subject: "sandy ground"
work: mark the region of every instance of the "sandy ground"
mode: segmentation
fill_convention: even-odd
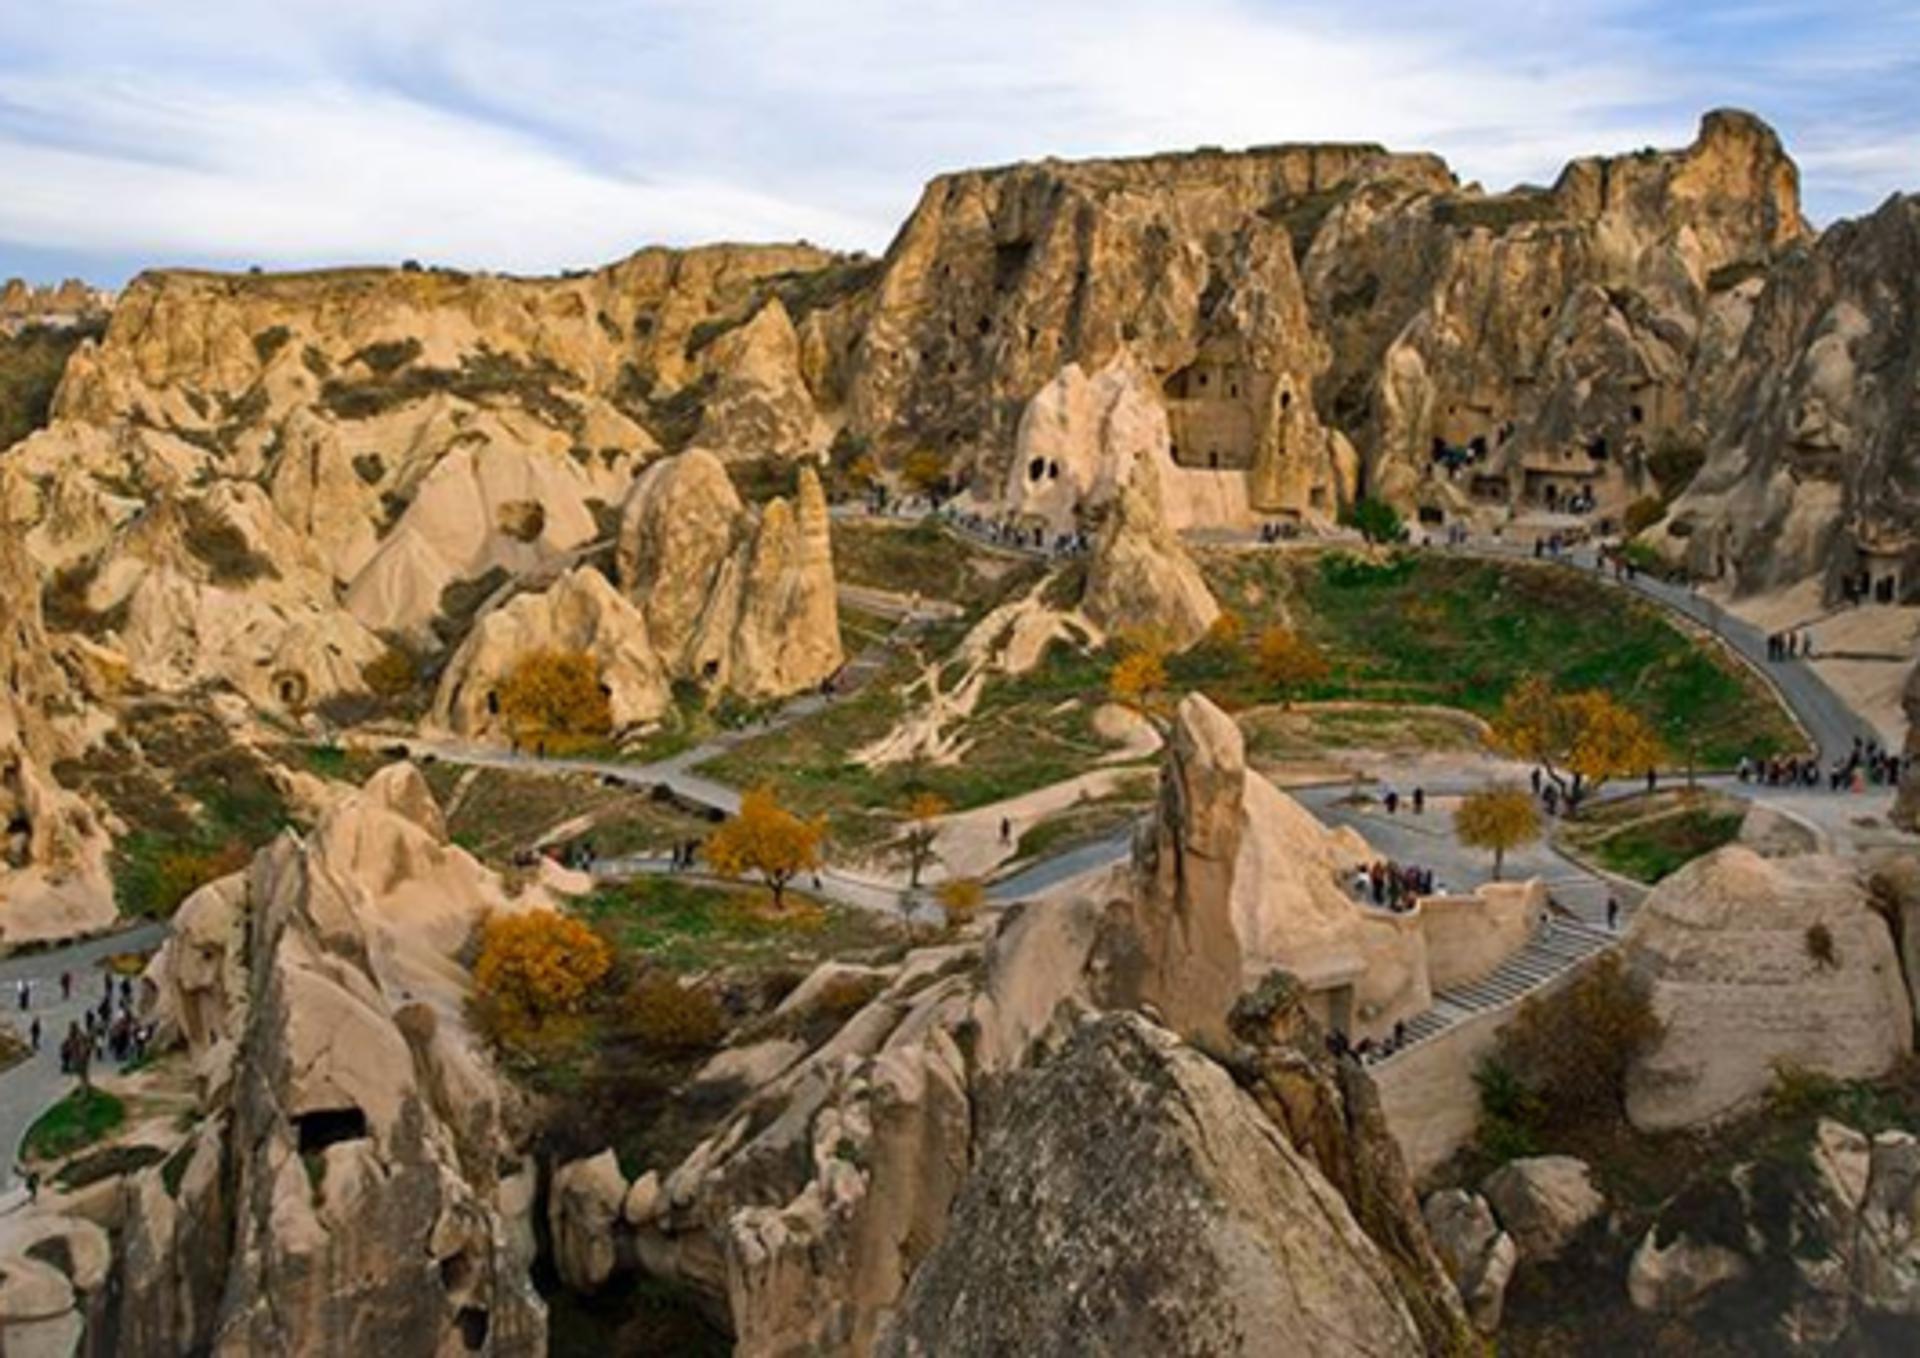
[[[1092,801],[1118,792],[1128,780],[1142,777],[1140,769],[1104,768],[1024,794],[948,817],[941,824],[935,840],[934,857],[938,866],[926,874],[928,881],[949,878],[981,877],[1013,858],[1021,835],[1029,828],[1084,801]],[[1007,833],[1002,835],[1002,821],[1007,822]]]
[[[1901,691],[1911,668],[1920,658],[1920,607],[1870,604],[1830,611],[1821,603],[1819,582],[1809,580],[1784,591],[1737,600],[1714,596],[1730,612],[1767,631],[1804,630],[1812,633],[1815,655],[1813,668],[1836,693],[1875,728],[1884,742],[1896,746],[1906,738],[1907,722],[1901,706]],[[1870,658],[1835,658],[1835,653]]]

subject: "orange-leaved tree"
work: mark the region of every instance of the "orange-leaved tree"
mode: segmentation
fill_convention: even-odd
[[[1541,831],[1540,815],[1534,800],[1526,790],[1511,786],[1493,785],[1466,795],[1455,814],[1455,829],[1460,841],[1470,847],[1489,850],[1494,854],[1493,876],[1500,877],[1506,852],[1537,839]]]
[[[612,966],[613,954],[609,943],[578,918],[552,910],[530,910],[509,914],[491,913],[481,925],[479,953],[474,968],[474,1006],[479,1029],[504,1045],[523,1045],[545,1034],[553,1023],[577,1017]]]
[[[905,810],[907,824],[906,841],[910,870],[910,886],[917,888],[926,863],[930,860],[936,835],[934,822],[949,809],[945,799],[930,791],[920,791],[908,800]]]
[[[1598,689],[1561,695],[1544,676],[1524,677],[1508,694],[1492,724],[1496,742],[1509,753],[1540,766],[1557,786],[1577,800],[1609,779],[1653,767],[1661,755],[1660,742],[1644,718]]]
[[[1284,706],[1290,706],[1293,695],[1301,689],[1325,680],[1330,672],[1330,665],[1325,655],[1314,642],[1289,628],[1273,625],[1262,632],[1257,645],[1257,662],[1262,678],[1280,693]]]
[[[584,652],[544,648],[525,654],[514,665],[499,690],[499,706],[514,737],[523,742],[531,740],[560,744],[581,743],[607,735],[612,725],[609,696],[601,684],[596,661]]]
[[[824,818],[804,819],[781,806],[771,788],[759,787],[743,794],[740,811],[706,839],[703,851],[708,861],[722,876],[737,877],[757,873],[769,887],[776,909],[784,904],[784,892],[793,879],[801,873],[820,868],[826,828]]]

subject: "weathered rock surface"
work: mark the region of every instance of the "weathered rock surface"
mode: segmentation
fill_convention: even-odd
[[[878,1343],[914,1350],[962,1342],[939,1316],[989,1237],[949,1230],[956,1202],[974,1194],[978,1213],[1008,1210],[991,1185],[1024,1181],[1069,1224],[1141,1250],[1141,1215],[1113,1195],[1114,1175],[1074,1169],[1073,1136],[1120,1135],[1141,1155],[1165,1158],[1186,1209],[1168,1228],[1205,1265],[1199,1272],[1135,1269],[1124,1244],[1077,1257],[1105,1310],[1081,1316],[1080,1346],[1114,1352],[1159,1333],[1156,1316],[1187,1316],[1193,1288],[1210,1288],[1212,1263],[1265,1276],[1244,1304],[1294,1328],[1354,1307],[1353,1332],[1398,1347],[1450,1349],[1468,1326],[1453,1286],[1427,1240],[1416,1200],[1365,1073],[1350,1062],[1335,1070],[1322,1035],[1286,983],[1230,1020],[1225,1008],[1250,984],[1237,965],[1216,975],[1222,1002],[1197,1014],[1254,1080],[1243,1096],[1215,1065],[1143,1019],[1100,1019],[1071,1038],[1077,1018],[1127,999],[1114,975],[1123,958],[1139,975],[1180,977],[1151,954],[1173,936],[1167,929],[1129,940],[1135,872],[1118,872],[1006,913],[982,937],[913,952],[896,971],[860,977],[873,995],[831,1035],[752,1093],[628,1215],[640,1263],[707,1296],[729,1317],[740,1353],[867,1353]],[[995,1313],[1068,1324],[1063,1294],[1031,1269],[1008,1269],[1008,1290],[965,1297],[973,1343],[995,1344]],[[1136,1059],[1166,1073],[1129,1096],[1187,1115],[1090,1125],[1046,1092],[1056,1060],[1075,1073],[1058,1076],[1111,1110],[1119,1096],[1104,1090]],[[1056,1117],[1059,1158],[1028,1162],[1024,1124],[999,1130],[1021,1088],[1035,1117]],[[1231,757],[1207,764],[1195,756],[1169,780],[1232,792]],[[1216,799],[1194,814],[1228,838],[1239,836],[1240,801]],[[1192,731],[1175,741],[1191,754],[1209,743],[1211,706],[1182,714]],[[830,964],[788,999],[798,1013],[846,969]],[[1204,928],[1234,929],[1225,904],[1204,914]],[[1311,1205],[1304,1222],[1283,1221],[1289,1202]],[[1062,1044],[1086,1043],[1085,1059],[1057,1056]],[[915,1277],[944,1257],[923,1296]],[[1124,1179],[1146,1194],[1159,1174]]]
[[[201,1083],[201,1121],[188,1144],[177,1191],[168,1191],[158,1167],[123,1182],[120,1331],[131,1352],[320,1353],[367,1351],[539,1354],[545,1351],[545,1308],[531,1287],[502,1169],[521,1150],[513,1101],[463,1027],[464,972],[455,955],[486,910],[522,908],[487,870],[447,842],[437,809],[416,769],[393,765],[324,817],[304,842],[288,835],[262,852],[244,875],[208,886],[182,907],[182,928],[153,961],[148,978],[162,1030],[183,1036]]]
[[[497,738],[506,729],[499,702],[499,691],[522,659],[537,652],[555,650],[586,655],[595,662],[616,731],[659,717],[669,707],[671,697],[665,667],[651,645],[643,613],[596,570],[580,566],[543,591],[519,594],[480,618],[443,673],[433,709],[433,723],[464,738]]]
[[[1629,1075],[1628,1113],[1638,1128],[1659,1129],[1697,1125],[1736,1111],[1768,1090],[1779,1064],[1842,1079],[1880,1075],[1912,1050],[1913,1009],[1887,922],[1873,907],[1867,883],[1855,866],[1823,855],[1767,860],[1736,844],[1689,865],[1663,881],[1636,912],[1624,943],[1629,966],[1650,983],[1653,1008],[1666,1027],[1661,1039],[1636,1062]]]
[[[1630,1302],[1639,1310],[1669,1314],[1685,1313],[1699,1305],[1715,1288],[1747,1278],[1751,1268],[1742,1254],[1719,1244],[1694,1242],[1684,1231],[1663,1245],[1657,1228],[1650,1228],[1633,1254],[1629,1267],[1627,1286]]]
[[[919,1269],[877,1351],[883,1354],[993,1354],[1016,1350],[1180,1354],[1421,1354],[1426,1347],[1389,1270],[1336,1191],[1216,1064],[1135,1015],[1111,1015],[1083,1024],[1052,1059],[1014,1078],[942,1241]],[[1127,1207],[1116,1211],[1115,1188],[1123,1184]]]
[[[1920,199],[1897,195],[1868,217],[1838,224],[1776,265],[1752,304],[1752,319],[1720,383],[1705,467],[1649,540],[1666,555],[1701,573],[1727,576],[1742,593],[1767,589],[1810,577],[1823,577],[1832,596],[1845,576],[1866,570],[1870,587],[1891,576],[1902,579],[1894,597],[1910,596],[1920,578],[1920,544],[1913,527],[1920,518],[1919,472],[1910,438],[1920,368],[1913,343],[1920,316]]]
[[[799,340],[785,307],[776,295],[768,299],[749,321],[718,338],[704,357],[706,369],[713,375],[713,388],[703,407],[696,443],[729,456],[794,458],[823,451],[831,435],[804,380]]]
[[[811,466],[801,468],[794,502],[777,497],[756,511],[743,506],[717,457],[701,448],[652,466],[636,483],[623,513],[617,564],[622,586],[645,613],[650,638],[668,675],[757,698],[786,695],[819,683],[843,664],[828,508],[817,474]]]
[[[1217,1033],[1235,999],[1276,969],[1298,978],[1318,1019],[1359,1035],[1384,1036],[1396,1021],[1431,1007],[1428,943],[1420,913],[1397,914],[1361,905],[1345,889],[1354,867],[1373,857],[1364,840],[1351,831],[1330,831],[1260,774],[1247,771],[1243,738],[1232,720],[1201,695],[1189,695],[1175,714],[1155,817],[1136,834],[1134,889],[1128,894],[1126,928],[1117,933],[1105,962],[1108,1003],[1151,1006],[1182,1033]]]
[[[1198,641],[1221,613],[1199,569],[1164,516],[1151,463],[1140,463],[1115,503],[1095,543],[1088,566],[1082,608],[1093,622],[1112,633],[1148,636],[1181,651]]]
[[[58,784],[51,771],[58,761],[82,747],[85,740],[73,726],[84,719],[84,703],[57,659],[43,622],[35,573],[13,526],[0,511],[0,596],[9,602],[0,623],[0,671],[7,679],[0,695],[0,946],[54,940],[106,927],[114,917],[112,890],[106,867],[106,834],[94,810]],[[0,490],[7,482],[0,470]]]
[[[1896,826],[1920,833],[1920,664],[1916,664],[1903,691],[1903,707],[1908,723],[1908,732],[1905,744],[1905,754],[1909,762],[1899,789],[1892,817]]]
[[[1588,1166],[1574,1157],[1555,1155],[1516,1159],[1490,1174],[1481,1184],[1479,1190],[1517,1246],[1521,1260],[1532,1264],[1556,1259],[1572,1238],[1604,1210],[1604,1200],[1592,1183]]]
[[[612,1273],[617,1259],[613,1227],[621,1220],[629,1189],[612,1150],[564,1165],[555,1170],[548,1191],[548,1206],[555,1267],[563,1284],[578,1293],[592,1293],[604,1285]]]
[[[1501,1229],[1484,1197],[1455,1188],[1441,1190],[1429,1196],[1421,1207],[1433,1245],[1455,1283],[1475,1327],[1483,1333],[1492,1334],[1499,1326],[1506,1287],[1519,1256],[1513,1237]]]

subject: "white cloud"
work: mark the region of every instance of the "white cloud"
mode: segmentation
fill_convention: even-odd
[[[806,237],[841,246],[881,247],[933,172],[1024,158],[1312,139],[1366,140],[1445,153],[1463,176],[1496,184],[1551,177],[1571,155],[1686,140],[1702,107],[1775,93],[1807,140],[1810,189],[1847,208],[1873,201],[1909,173],[1920,117],[1875,81],[1888,73],[1883,28],[1904,21],[1899,7],[1867,5],[1873,29],[1829,23],[1805,43],[1786,42],[1804,7],[1781,3],[1710,15],[1613,0],[1496,0],[1477,6],[1394,0],[1338,10],[1274,0],[694,0],[276,0],[63,0],[57,25],[37,6],[0,2],[0,272],[7,245],[129,263],[181,258],[280,263],[415,256],[474,266],[537,270],[611,258],[647,241]],[[1816,96],[1791,78],[1798,61],[1809,71],[1850,71],[1848,87],[1880,100],[1869,132],[1830,81]],[[1702,41],[1724,60],[1702,63]]]

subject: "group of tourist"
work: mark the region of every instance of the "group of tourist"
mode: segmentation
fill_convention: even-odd
[[[1363,901],[1371,900],[1374,905],[1398,913],[1409,911],[1421,896],[1433,894],[1436,889],[1434,873],[1430,869],[1383,860],[1378,860],[1355,869],[1353,885],[1356,896]]]
[[[1777,662],[1811,657],[1814,653],[1813,637],[1810,630],[1803,629],[1772,633],[1767,638],[1768,660]]]
[[[674,872],[692,871],[697,865],[702,842],[698,839],[690,838],[674,841],[670,851],[670,870]]]
[[[1329,1029],[1325,1040],[1328,1052],[1337,1059],[1353,1059],[1365,1064],[1381,1060],[1393,1054],[1407,1044],[1408,1037],[1405,1021],[1396,1021],[1389,1036],[1379,1040],[1364,1036],[1358,1043],[1351,1042],[1346,1035],[1337,1028]]]
[[[1837,760],[1823,772],[1817,757],[1776,756],[1756,759],[1743,756],[1735,769],[1740,782],[1765,786],[1817,788],[1824,782],[1829,791],[1861,793],[1869,787],[1897,787],[1913,758],[1887,750],[1877,739],[1871,741],[1856,736],[1847,759]]]
[[[1289,541],[1297,538],[1299,534],[1299,526],[1291,521],[1286,522],[1266,521],[1261,524],[1258,536],[1259,542],[1264,545],[1271,545],[1284,541]]]
[[[1070,557],[1085,553],[1091,546],[1091,536],[1084,528],[1050,535],[1044,526],[1024,523],[1010,515],[991,517],[974,511],[937,510],[939,518],[957,531],[992,544],[1042,553],[1051,557]]]
[[[98,1005],[87,1008],[82,1020],[71,1021],[60,1048],[61,1071],[66,1074],[84,1075],[103,1054],[126,1066],[144,1058],[153,1034],[153,1025],[138,1021],[133,1012],[133,986],[130,978],[121,978],[117,987],[113,976],[104,977],[103,997]],[[71,976],[62,974],[63,993],[70,994]],[[39,1019],[33,1020],[34,1046],[38,1048]]]

